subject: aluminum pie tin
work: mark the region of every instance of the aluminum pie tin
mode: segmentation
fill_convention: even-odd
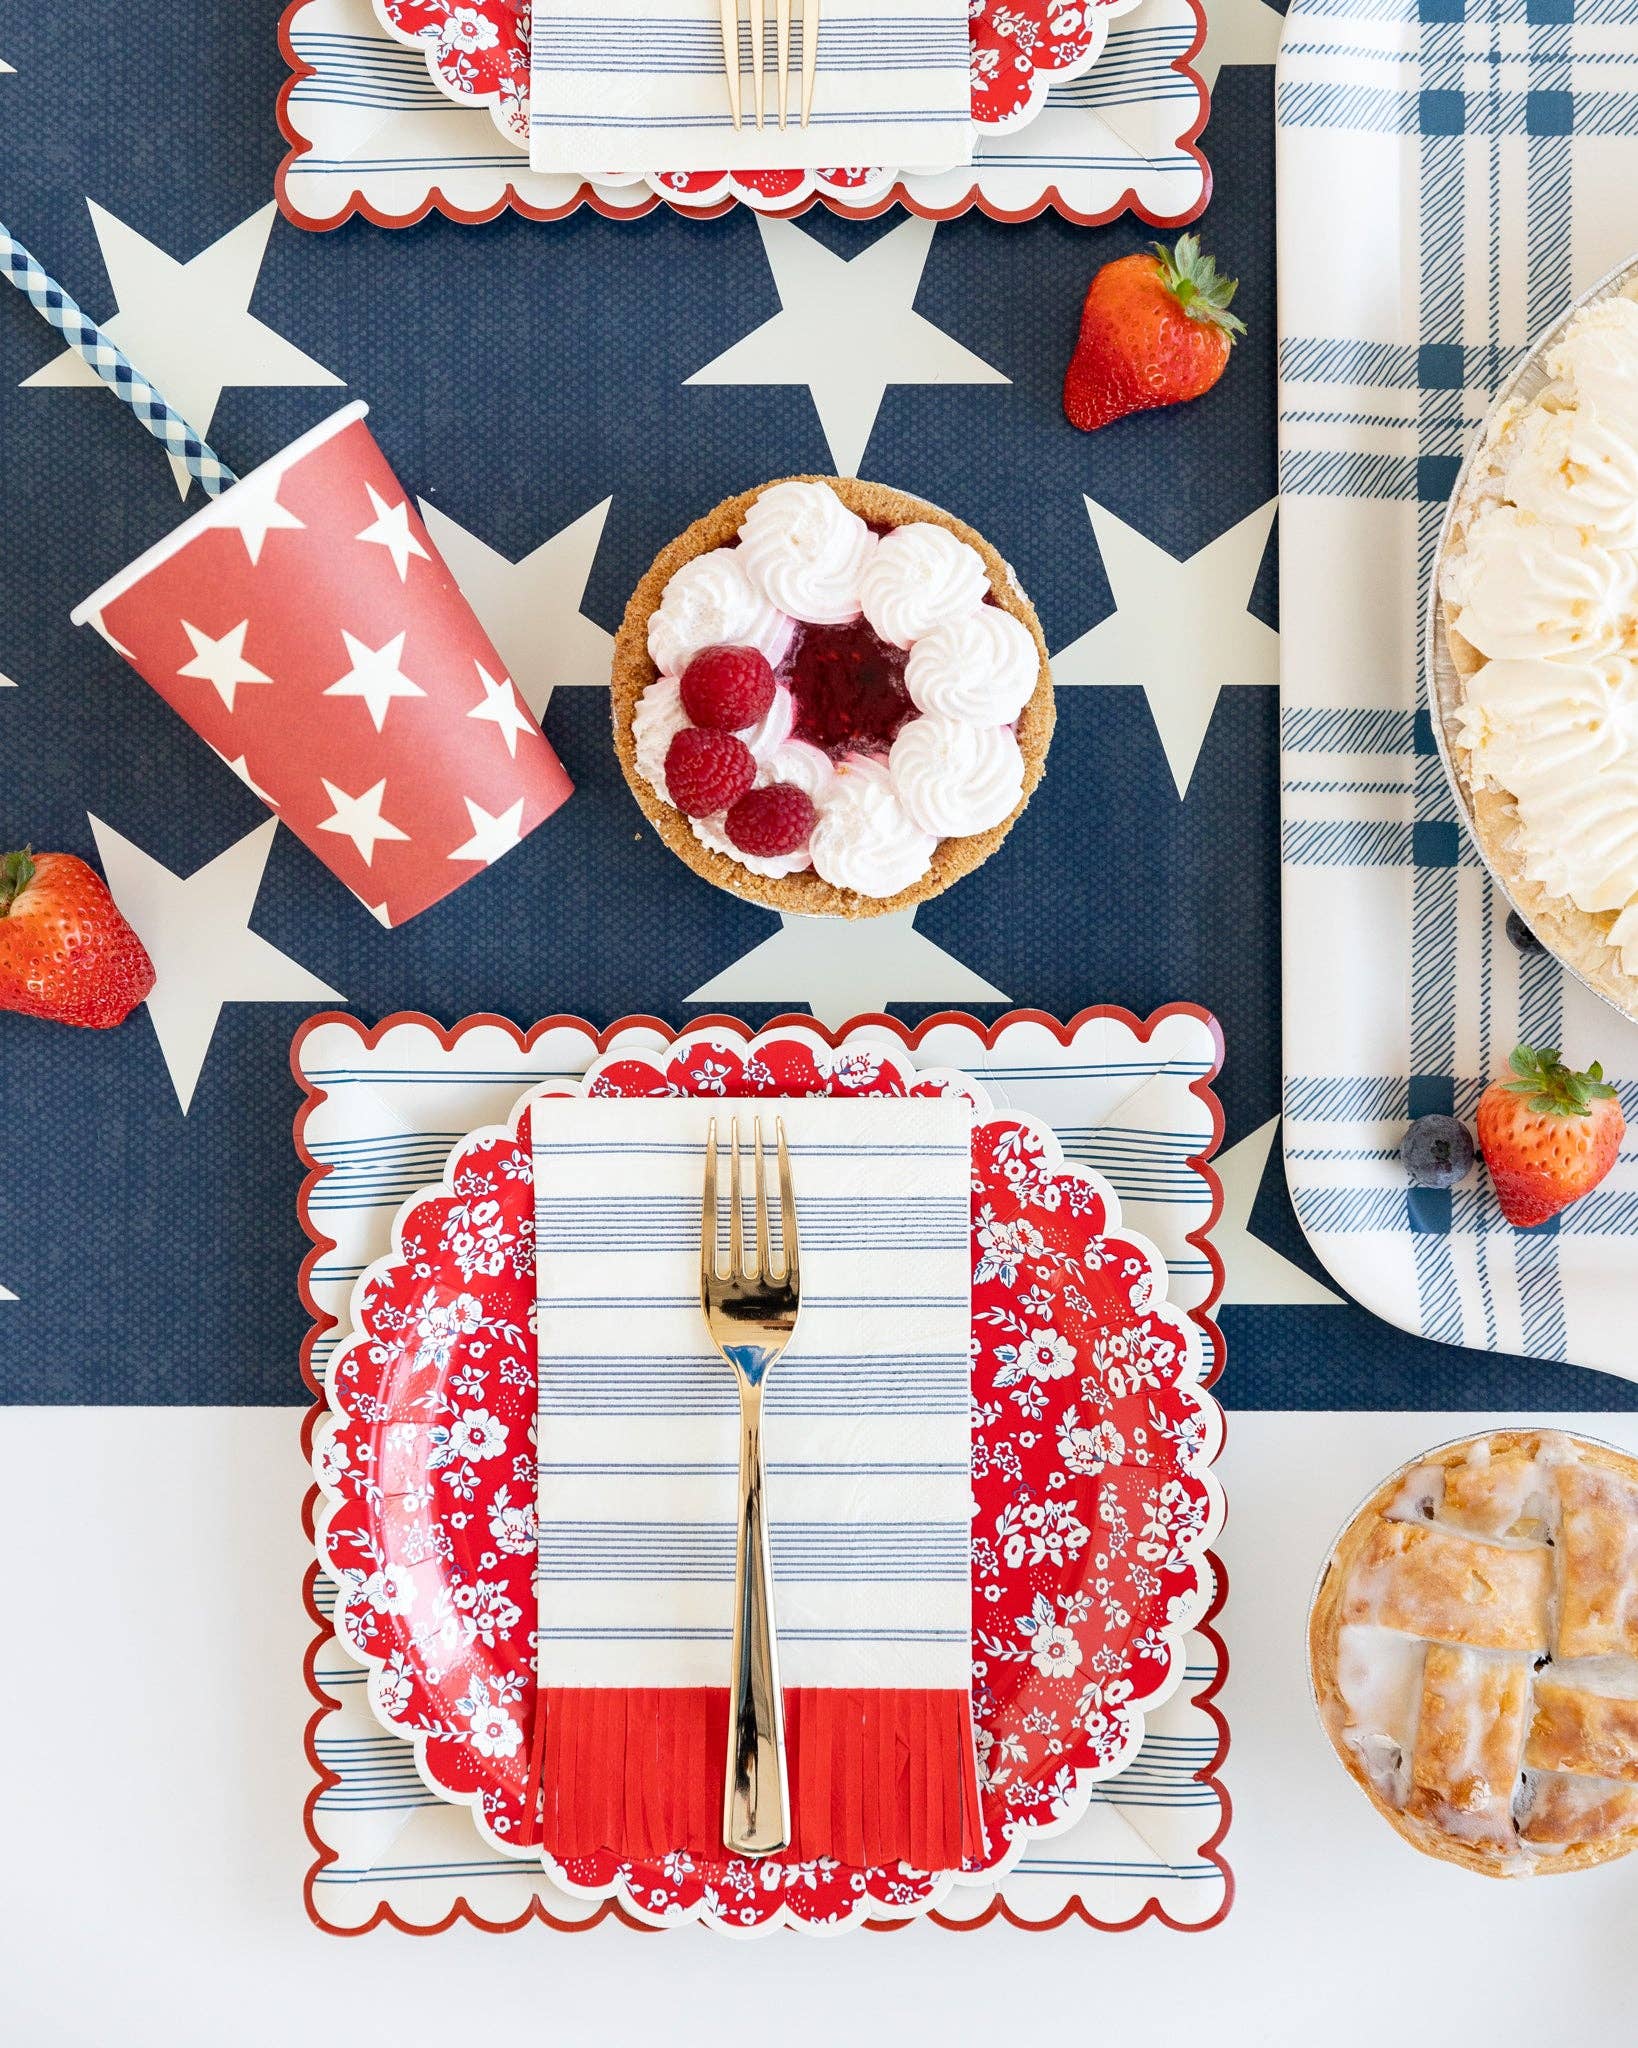
[[[1576,1446],[1595,1449],[1632,1462],[1636,1456],[1623,1445],[1551,1422],[1534,1422],[1502,1414],[1478,1428],[1434,1443],[1390,1469],[1369,1487],[1341,1522],[1326,1547],[1314,1577],[1302,1625],[1302,1650],[1312,1718],[1327,1751],[1380,1818],[1384,1818],[1344,1757],[1326,1721],[1313,1655],[1313,1615],[1345,1539],[1371,1504],[1390,1487],[1402,1487],[1415,1470],[1449,1452],[1491,1442],[1498,1435],[1520,1434],[1559,1437]],[[1433,1854],[1411,1843],[1421,1855]]]
[[[1488,854],[1475,825],[1473,795],[1458,761],[1457,713],[1462,697],[1462,682],[1451,655],[1439,591],[1440,576],[1457,517],[1480,465],[1487,459],[1499,416],[1511,403],[1532,401],[1549,383],[1544,357],[1555,347],[1572,321],[1588,306],[1623,294],[1638,299],[1638,259],[1635,255],[1617,266],[1579,297],[1531,343],[1521,364],[1496,393],[1479,433],[1462,463],[1439,533],[1425,604],[1423,640],[1423,680],[1438,754],[1460,818],[1471,843],[1503,899],[1532,931],[1531,919]],[[1638,1018],[1638,994],[1623,1001],[1569,958],[1544,934],[1535,934],[1567,973],[1618,1014]]]

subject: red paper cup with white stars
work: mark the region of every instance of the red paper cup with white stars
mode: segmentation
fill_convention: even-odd
[[[227,491],[75,608],[74,623],[92,625],[386,926],[402,925],[517,845],[570,795],[572,786],[366,425],[360,402],[327,419]]]

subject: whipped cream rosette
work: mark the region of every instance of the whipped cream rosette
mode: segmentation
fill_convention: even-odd
[[[997,847],[1040,778],[1054,721],[1051,681],[1039,622],[1005,563],[977,533],[937,508],[886,487],[850,479],[796,477],[725,502],[663,551],[632,598],[616,644],[613,681],[614,736],[622,766],[642,808],[678,856],[718,885],[783,911],[860,916],[898,909],[938,893]],[[699,679],[713,664],[727,676],[715,691]]]
[[[1486,859],[1537,936],[1598,992],[1638,1017],[1638,304],[1618,287],[1635,288],[1631,267],[1561,322],[1506,390],[1457,488],[1440,554],[1430,642],[1431,691],[1453,779]]]

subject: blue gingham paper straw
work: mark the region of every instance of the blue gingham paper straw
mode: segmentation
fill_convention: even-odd
[[[89,319],[71,296],[48,276],[28,250],[0,222],[0,270],[21,291],[99,377],[137,416],[173,457],[179,459],[212,497],[221,494],[238,479],[185,419],[173,410],[96,323]]]

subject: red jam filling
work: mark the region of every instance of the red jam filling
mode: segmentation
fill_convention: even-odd
[[[908,652],[883,641],[862,617],[843,625],[797,623],[790,648],[777,673],[792,691],[795,738],[821,748],[835,760],[848,752],[882,754],[916,710],[903,681]]]

